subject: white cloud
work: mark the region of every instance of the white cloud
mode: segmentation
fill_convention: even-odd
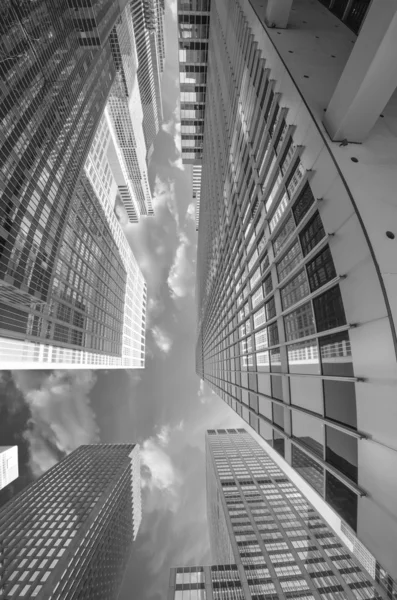
[[[166,3],[169,9],[173,19],[176,21],[177,19],[177,0],[168,0],[168,3]]]
[[[169,160],[169,163],[171,167],[176,168],[183,171],[185,170],[185,167],[182,161],[182,157],[180,155],[176,160],[172,161],[173,160]]]
[[[176,513],[180,503],[180,496],[179,491],[182,481],[182,479],[172,460],[165,450],[163,440],[159,438],[159,434],[155,437],[151,437],[143,442],[140,453],[141,463],[143,467],[141,476],[142,480],[142,487],[147,490],[148,496],[145,500],[145,512],[152,512],[160,508],[164,510],[168,509]]]
[[[187,250],[190,243],[185,233],[181,232],[179,236],[180,243],[176,251],[175,258],[170,270],[167,282],[172,296],[175,298],[181,298],[192,294],[194,289],[194,270],[188,256]]]
[[[156,211],[159,207],[167,208],[170,213],[173,217],[178,227],[179,225],[179,215],[177,207],[175,191],[175,182],[169,179],[165,181],[156,176],[155,181],[155,185],[153,197],[153,204]]]
[[[99,442],[99,430],[88,395],[97,380],[93,371],[78,371],[55,371],[49,374],[41,375],[27,371],[15,371],[12,375],[17,388],[21,391],[30,409],[31,415],[28,429],[24,435],[29,444],[30,464],[34,474],[39,475],[55,464],[63,454],[68,454],[83,444]]]
[[[163,425],[159,433],[157,435],[160,445],[164,447],[168,445],[170,438],[170,429],[171,429],[169,425]]]
[[[173,134],[174,124],[174,120],[172,119],[169,120],[163,123],[161,127],[163,131],[171,135]]]
[[[188,220],[195,221],[195,214],[196,210],[195,203],[193,202],[191,203],[190,203],[187,209],[186,215],[186,219]]]
[[[160,350],[165,354],[169,353],[172,347],[172,340],[168,334],[162,329],[158,326],[154,326],[151,330],[155,343]]]

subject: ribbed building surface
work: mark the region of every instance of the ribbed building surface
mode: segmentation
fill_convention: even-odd
[[[355,60],[357,76],[364,77],[365,47],[377,48],[372,36],[382,24],[375,22],[382,9],[374,1],[357,37],[318,1],[295,0],[287,29],[265,26],[265,9],[255,0],[211,0],[197,268],[198,337],[197,346],[197,373],[287,461],[341,517],[347,527],[377,560],[382,577],[397,576],[395,541],[397,537],[396,484],[389,474],[397,469],[395,392],[397,380],[395,322],[396,311],[392,264],[396,257],[391,220],[395,210],[397,138],[393,128],[396,100],[394,95],[361,144],[350,144],[348,139],[332,142],[325,130],[332,127],[332,97],[347,87],[356,80],[342,76]],[[356,121],[361,112],[349,111],[342,125],[364,129],[365,121]],[[377,60],[384,61],[388,51],[383,46]],[[382,70],[373,70],[371,76],[380,76]],[[276,8],[289,3],[268,3]],[[375,210],[374,197],[382,198]]]
[[[171,570],[168,600],[224,600],[299,600],[357,600],[386,598],[386,591],[376,583],[354,558],[316,511],[261,447],[245,430],[210,430],[207,434],[207,489],[208,515],[213,567],[180,567]]]
[[[114,215],[98,197],[82,170],[113,83],[132,87],[131,56],[123,45],[117,54],[114,39],[126,1],[87,2],[83,8],[79,2],[61,0],[14,3],[6,0],[0,6],[2,52],[0,60],[1,91],[0,164],[2,175],[0,183],[0,361],[9,368],[40,368],[43,364],[61,367],[107,366],[143,366],[141,341],[146,295],[144,280],[133,259],[136,288],[128,295],[127,275],[122,256],[126,242],[115,241]],[[126,315],[132,311],[136,316],[140,310],[140,323],[126,327]],[[134,347],[130,331],[134,326],[139,348]],[[125,308],[124,301],[132,296],[135,304]]]
[[[1,573],[0,600],[25,597],[38,599],[69,600],[77,597],[84,600],[116,600],[133,541],[136,537],[141,518],[139,455],[139,446],[132,444],[98,444],[86,446],[81,446],[48,471],[5,505],[0,512],[0,567]]]
[[[153,152],[153,145],[163,119],[163,113],[161,89],[161,77],[164,67],[165,54],[164,37],[164,0],[130,0],[130,6],[133,22],[138,62],[138,81],[143,113],[143,129],[147,152],[147,159],[149,162]]]
[[[127,172],[127,176],[133,190],[133,203],[126,202],[125,206],[130,222],[135,222],[139,215],[153,215],[152,198],[148,178],[146,159],[146,147],[143,128],[144,117],[137,76],[138,64],[138,58],[136,49],[132,14],[129,6],[127,6],[117,24],[112,31],[110,39],[113,57],[116,64],[117,74],[108,99],[107,110],[111,120],[115,134],[117,146],[122,156],[122,160]]]

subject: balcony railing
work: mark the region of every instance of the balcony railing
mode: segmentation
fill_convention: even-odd
[[[367,13],[371,0],[318,0],[349,27],[352,31],[358,35],[360,29]]]

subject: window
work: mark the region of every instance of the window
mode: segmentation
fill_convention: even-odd
[[[355,384],[352,382],[328,380],[323,381],[324,388],[325,410],[325,416],[332,420],[346,425],[357,430],[357,413],[355,389]]]
[[[307,270],[310,285],[310,289],[313,293],[315,291],[331,280],[336,277],[336,273],[331,253],[329,246],[326,246],[313,260],[308,263]]]
[[[354,373],[349,335],[347,331],[346,331],[319,338],[320,353],[321,355],[322,370],[323,374],[328,375],[349,377],[354,375]]]
[[[276,313],[275,300],[273,296],[265,305],[266,313],[266,317],[268,321],[276,316]]]
[[[305,256],[325,237],[325,233],[321,219],[321,218],[317,210],[314,215],[300,234],[300,238],[302,247],[303,255]]]
[[[316,339],[306,341],[293,344],[287,347],[288,357],[289,373],[295,373],[320,374],[320,367],[319,354]]]
[[[314,311],[316,318],[317,329],[319,332],[338,327],[346,324],[346,319],[341,295],[339,286],[335,286],[322,294],[313,300]]]
[[[302,258],[302,254],[298,239],[284,256],[282,260],[277,264],[277,271],[278,277],[279,283],[298,265]]]
[[[357,466],[358,456],[357,439],[345,433],[327,426],[326,429],[326,460],[353,481],[357,483]]]
[[[294,221],[292,215],[290,214],[285,223],[276,237],[273,242],[273,248],[275,257],[279,253],[293,231],[294,231],[295,227]]]
[[[276,322],[269,326],[268,331],[269,341],[269,345],[272,346],[277,345],[279,342],[279,338],[278,327],[277,322]]]
[[[280,404],[273,403],[273,422],[282,429],[284,430],[284,411],[283,406],[279,405]]]
[[[307,213],[314,202],[314,197],[311,189],[308,183],[306,183],[293,207],[293,212],[297,226],[302,220]]]
[[[312,307],[310,302],[308,302],[285,317],[284,319],[286,338],[287,341],[292,340],[311,335],[311,334],[315,333],[314,318]]]
[[[328,472],[326,474],[326,500],[330,505],[351,528],[355,531],[357,531],[357,495],[348,488],[347,488],[345,484]]]
[[[292,467],[323,497],[324,475],[324,470],[316,461],[309,457],[306,453],[302,451],[294,444],[292,444]]]
[[[296,411],[292,411],[292,433],[294,437],[300,440],[300,442],[310,449],[321,458],[323,457],[323,426],[320,421],[306,414]]]
[[[302,269],[285,287],[281,289],[281,295],[283,310],[285,310],[291,306],[295,304],[300,300],[310,294],[309,286],[306,275],[305,271]]]

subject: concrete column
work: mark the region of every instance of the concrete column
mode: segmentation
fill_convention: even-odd
[[[353,49],[327,108],[324,120],[324,124],[332,140],[339,141],[346,139],[350,142],[361,142],[365,140],[397,86],[397,0],[373,0],[368,13]]]
[[[280,28],[287,28],[288,21],[291,8],[293,0],[267,0],[267,5],[266,10],[265,19],[267,26],[271,27]]]

